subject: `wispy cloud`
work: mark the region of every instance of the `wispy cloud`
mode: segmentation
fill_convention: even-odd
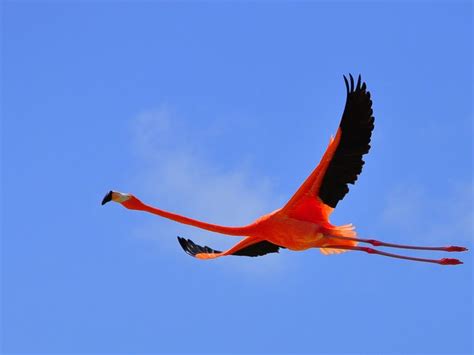
[[[381,219],[386,225],[390,225],[411,239],[419,241],[442,243],[460,242],[473,242],[474,228],[474,212],[473,208],[474,198],[474,187],[471,181],[470,183],[456,183],[446,184],[443,194],[432,195],[421,186],[405,185],[396,187],[388,196],[385,207],[381,215]]]
[[[168,107],[164,106],[158,109],[145,111],[137,115],[132,122],[134,150],[137,154],[138,164],[136,179],[140,189],[137,193],[144,201],[162,208],[214,223],[228,225],[239,225],[246,224],[263,214],[269,212],[277,207],[270,180],[261,176],[255,176],[251,168],[240,162],[237,169],[223,170],[218,161],[214,161],[199,146],[205,145],[206,127],[200,128],[201,132],[191,131],[181,119]],[[162,220],[153,219],[135,229],[135,234],[140,237],[154,240],[166,249],[171,248],[176,252],[181,252],[176,241],[176,235],[192,238],[198,243],[222,249],[228,247],[240,239],[224,236]],[[276,267],[274,256],[267,256],[259,262],[259,268]],[[226,263],[235,264],[232,260]]]

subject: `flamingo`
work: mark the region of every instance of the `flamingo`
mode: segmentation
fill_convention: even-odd
[[[261,217],[248,225],[236,227],[218,225],[201,221],[153,207],[144,203],[132,194],[110,190],[102,200],[102,206],[111,200],[128,209],[148,212],[180,223],[189,225],[209,231],[231,236],[245,237],[228,250],[220,251],[195,244],[192,240],[178,237],[179,244],[187,254],[199,259],[214,259],[229,255],[254,257],[279,252],[280,247],[295,251],[301,251],[318,247],[323,254],[337,254],[348,251],[360,251],[370,254],[421,262],[449,265],[463,264],[460,260],[452,258],[432,259],[406,256],[383,251],[366,246],[359,246],[359,242],[373,246],[420,250],[455,252],[467,251],[465,247],[455,246],[437,247],[417,246],[388,243],[373,239],[358,238],[354,226],[350,224],[336,226],[330,223],[329,218],[334,209],[349,191],[348,184],[354,184],[362,170],[364,164],[363,157],[369,150],[374,121],[371,96],[360,76],[355,85],[353,76],[349,73],[349,80],[343,75],[346,88],[346,103],[336,135],[332,137],[320,162],[291,198],[283,207]]]

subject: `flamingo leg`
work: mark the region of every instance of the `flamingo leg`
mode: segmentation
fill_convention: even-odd
[[[441,265],[453,265],[464,264],[460,260],[452,258],[432,259],[421,258],[404,256],[402,255],[384,252],[372,248],[366,247],[351,246],[335,245],[328,245],[324,248],[342,249],[349,250],[362,251],[371,254],[375,254],[383,256],[401,259],[421,262],[434,263]]]
[[[330,239],[339,239],[350,240],[359,242],[366,243],[376,246],[388,247],[405,249],[422,250],[440,251],[453,252],[458,252],[467,251],[468,249],[464,247],[458,246],[433,247],[425,246],[418,246],[397,244],[384,242],[373,239],[367,239],[347,237],[337,236],[331,236]]]

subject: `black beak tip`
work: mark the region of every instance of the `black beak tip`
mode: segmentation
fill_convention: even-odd
[[[108,202],[112,200],[112,191],[109,191],[105,196],[102,201],[101,204],[104,205]]]

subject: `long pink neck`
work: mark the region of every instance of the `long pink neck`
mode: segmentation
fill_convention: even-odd
[[[239,227],[232,227],[222,226],[204,222],[186,217],[150,206],[145,204],[136,198],[132,197],[131,199],[126,201],[121,204],[128,209],[145,211],[174,221],[210,231],[228,235],[239,236],[247,236],[249,233],[251,225],[247,226]]]

